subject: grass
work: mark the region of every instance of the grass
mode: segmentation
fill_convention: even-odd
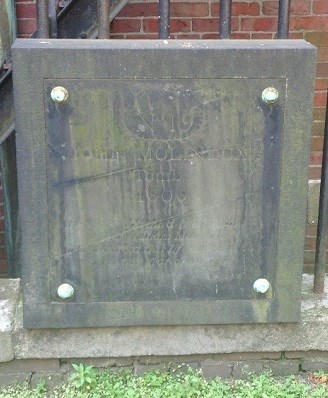
[[[307,381],[294,376],[276,380],[271,374],[251,375],[245,380],[228,380],[224,381],[218,378],[213,380],[207,380],[203,378],[201,372],[189,368],[183,374],[178,371],[168,372],[151,371],[142,376],[135,376],[130,372],[125,371],[118,373],[108,371],[96,372],[93,367],[81,365],[73,365],[74,371],[69,382],[48,391],[45,381],[39,382],[35,389],[31,389],[27,384],[22,384],[0,390],[0,398],[33,398],[46,397],[69,398],[168,398],[235,398],[287,398],[328,397],[328,376],[323,372],[311,375]]]

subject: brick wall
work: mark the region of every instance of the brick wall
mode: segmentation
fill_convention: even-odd
[[[305,254],[305,262],[313,263],[314,257],[317,210],[319,183],[321,168],[324,123],[328,81],[328,0],[291,0],[290,38],[304,38],[319,47],[312,139],[312,147],[309,172],[309,211],[306,231]],[[219,1],[202,0],[190,2],[184,0],[171,2],[171,38],[206,39],[216,39],[219,23]],[[236,39],[271,39],[276,37],[278,0],[245,0],[243,1],[233,1],[232,37]],[[111,29],[111,36],[118,39],[157,38],[158,26],[158,3],[148,0],[144,1],[131,1],[119,14],[112,24]],[[35,0],[16,0],[19,35],[23,37],[28,37],[36,30],[36,21]],[[3,264],[0,272],[4,268]]]

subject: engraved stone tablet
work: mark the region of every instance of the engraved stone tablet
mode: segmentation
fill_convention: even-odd
[[[175,300],[252,298],[253,290],[244,288],[246,280],[251,285],[256,274],[267,272],[268,260],[273,266],[276,241],[279,169],[271,167],[272,163],[280,163],[281,133],[283,114],[286,80],[222,79],[119,80],[115,81],[94,79],[85,81],[79,79],[72,81],[46,80],[45,103],[48,137],[48,202],[51,209],[49,224],[52,281],[55,289],[62,278],[68,278],[79,284],[76,299],[80,301]],[[278,87],[282,98],[278,107],[268,108],[259,104],[259,93],[270,83]],[[63,83],[71,96],[68,102],[60,107],[50,99],[51,88]]]
[[[22,204],[29,184],[33,184],[31,195],[34,230],[24,234],[22,259],[25,269],[25,322],[28,327],[89,326],[294,321],[298,318],[304,212],[306,203],[306,177],[311,99],[311,79],[300,89],[293,69],[300,53],[311,77],[313,73],[313,48],[302,41],[270,43],[272,54],[282,59],[275,71],[272,66],[270,50],[261,52],[261,65],[257,65],[258,43],[243,50],[242,43],[196,42],[194,50],[180,42],[165,47],[162,42],[145,43],[142,49],[133,45],[109,42],[92,49],[84,42],[64,42],[64,49],[51,40],[51,48],[26,41],[16,43],[16,98],[18,109],[27,109],[23,88],[30,84],[19,74],[32,55],[43,58],[42,85],[31,79],[36,86],[36,104],[18,115],[19,148],[27,147],[27,153],[18,152]],[[280,95],[273,104],[262,100],[262,91],[272,86]],[[263,294],[254,291],[253,284],[259,278],[267,278],[271,288]],[[65,87],[68,95],[63,102],[53,101],[51,94],[54,87]],[[48,289],[37,288],[33,298],[28,293],[34,282],[31,275],[37,280],[42,278]],[[72,293],[66,300],[57,295],[57,289],[64,284],[72,286]],[[30,218],[27,209],[22,209],[23,232]],[[54,55],[64,63],[61,68],[51,67]],[[33,309],[34,299],[42,296],[40,312]],[[140,66],[130,64],[137,54]],[[170,57],[175,63],[175,69],[167,62]]]

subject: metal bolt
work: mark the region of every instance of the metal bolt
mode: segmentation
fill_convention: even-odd
[[[263,278],[260,278],[255,281],[253,285],[253,290],[254,288],[255,292],[264,294],[265,293],[269,290],[270,286],[270,284],[268,280]]]
[[[262,91],[262,99],[266,104],[270,105],[276,102],[279,96],[278,90],[273,87],[268,87]]]
[[[64,283],[59,286],[57,290],[58,296],[63,299],[66,299],[72,297],[74,293],[74,289],[73,286],[67,283]]]
[[[67,89],[61,86],[56,86],[58,87],[54,87],[51,92],[51,97],[54,102],[59,103],[65,102],[68,98],[68,93]]]

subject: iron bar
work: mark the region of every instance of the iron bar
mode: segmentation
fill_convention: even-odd
[[[162,39],[166,39],[170,37],[170,0],[159,0],[159,38]]]
[[[63,6],[58,13],[57,18],[58,20],[64,17],[69,11],[72,7],[78,0],[71,0],[69,1],[65,2],[64,1]],[[62,4],[58,5],[61,6],[61,5]]]
[[[58,36],[57,14],[57,0],[47,0],[51,2],[49,2],[49,16],[50,30],[50,34],[51,38],[57,38]]]
[[[327,239],[328,235],[328,96],[327,101],[326,118],[324,135],[323,154],[322,162],[321,183],[320,190],[319,211],[317,231],[316,252],[315,258],[314,279],[314,292],[319,294],[324,292],[326,264]]]
[[[110,9],[110,0],[98,0],[98,38],[101,39],[108,39],[110,34],[110,21],[109,17]]]
[[[287,39],[289,34],[289,26],[290,6],[290,0],[279,0],[278,22],[278,39]]]
[[[36,4],[37,8],[37,37],[40,38],[49,38],[49,27],[48,6],[48,0],[37,0]]]
[[[15,130],[15,126],[16,125],[12,124],[10,126],[0,138],[0,147],[7,139]]]
[[[120,2],[116,4],[111,7],[111,11],[109,17],[111,23],[118,14],[125,6],[125,5],[129,3],[130,0],[120,0]],[[96,39],[98,36],[98,30],[96,26],[93,26],[92,28],[88,30],[88,38],[91,39]]]
[[[220,3],[220,18],[219,35],[221,39],[229,39],[231,35],[231,16],[232,0],[221,0]]]
[[[12,76],[12,69],[8,69],[1,77],[0,75],[0,89]]]

